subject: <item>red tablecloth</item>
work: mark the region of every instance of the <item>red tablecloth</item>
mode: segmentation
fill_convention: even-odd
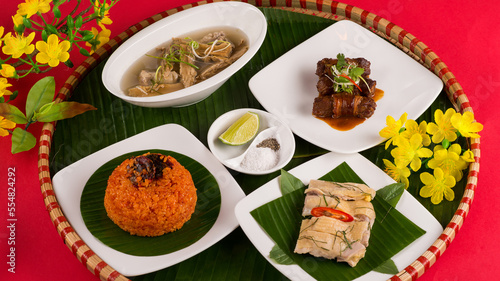
[[[470,1],[466,0],[448,1],[421,0],[417,1],[390,0],[386,1],[374,0],[342,1],[365,9],[389,20],[416,36],[434,51],[448,66],[464,89],[474,110],[476,119],[485,126],[481,134],[480,176],[473,204],[462,228],[447,250],[420,280],[496,280],[500,274],[500,270],[497,264],[500,248],[496,235],[500,230],[499,218],[494,211],[496,207],[500,193],[496,186],[499,180],[498,173],[494,169],[498,156],[497,149],[493,148],[499,127],[500,116],[499,111],[500,103],[496,95],[500,90],[500,33],[497,24],[500,7],[497,1]],[[1,180],[0,197],[0,280],[99,280],[83,266],[65,245],[52,224],[43,202],[38,179],[37,158],[38,148],[12,156],[10,152],[10,137],[1,137],[0,142],[0,176]],[[177,0],[169,1],[155,0],[143,1],[121,0],[110,13],[112,36],[119,34],[130,26],[156,13],[189,3],[194,0]],[[8,272],[7,257],[9,250],[8,240],[10,233],[7,220],[7,175],[9,167],[14,167],[16,172],[16,192],[15,197],[16,209],[15,248],[16,262],[15,273]],[[3,1],[0,11],[0,25],[10,31],[12,26],[11,16],[16,12],[18,1]],[[15,104],[23,108],[23,98],[33,83],[42,76],[33,75],[14,86],[22,93]],[[72,71],[62,65],[47,74],[55,76],[57,89],[62,85]],[[35,136],[39,136],[41,126],[35,125],[29,129]],[[84,59],[80,56],[71,55],[76,66]]]

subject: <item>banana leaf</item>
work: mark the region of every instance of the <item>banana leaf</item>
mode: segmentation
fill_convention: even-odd
[[[345,263],[338,263],[329,259],[318,258],[308,255],[295,254],[293,251],[299,235],[301,222],[303,218],[301,214],[304,203],[304,188],[298,188],[252,211],[252,216],[283,252],[305,271],[317,280],[332,280],[333,275],[335,280],[352,280],[369,272],[382,264],[426,232],[405,217],[379,196],[375,196],[372,202],[377,216],[371,232],[370,242],[365,256],[355,267],[351,267]],[[336,182],[349,182],[364,183],[345,162],[319,179]]]
[[[216,180],[210,172],[202,165],[196,161],[184,155],[172,151],[150,150],[124,154],[109,161],[97,169],[87,182],[82,193],[80,209],[84,222],[91,233],[104,244],[118,251],[132,255],[143,256],[153,256],[171,253],[191,245],[204,236],[214,224],[219,214],[221,202],[220,191]],[[206,198],[202,205],[198,200],[195,210],[190,219],[179,230],[156,237],[143,237],[132,235],[118,227],[107,215],[104,205],[104,198],[108,178],[116,167],[128,158],[146,153],[146,152],[159,153],[172,156],[191,173],[194,183],[197,188],[197,198]]]
[[[330,19],[277,9],[260,8],[268,20],[268,32],[262,46],[255,56],[239,71],[232,76],[225,84],[206,99],[194,105],[180,108],[144,108],[131,105],[115,97],[104,88],[101,78],[105,60],[84,77],[73,91],[70,100],[91,104],[98,109],[66,120],[58,121],[53,137],[50,158],[51,174],[88,155],[112,144],[151,128],[168,123],[176,123],[185,127],[207,146],[207,135],[210,125],[217,117],[230,110],[245,107],[263,109],[247,87],[249,79],[267,65],[294,47],[335,22]],[[149,274],[132,278],[136,280],[284,280],[287,279],[261,256],[241,230],[237,229],[227,237],[200,254],[174,266]],[[445,227],[451,219],[459,204],[464,191],[466,182],[465,178],[454,187],[456,196],[454,201],[433,205],[429,200],[418,195],[421,185],[418,176],[410,178],[411,184],[408,189]],[[327,151],[315,146],[296,136],[296,149],[294,157],[284,169],[289,170]],[[268,175],[252,176],[230,171],[243,190],[247,194],[279,175],[279,171]],[[379,167],[384,168],[382,158],[391,159],[390,152],[382,146],[377,146],[360,153]],[[452,106],[443,91],[436,101],[419,119],[430,121],[436,108],[445,109]],[[207,274],[200,276],[197,269],[205,270]]]

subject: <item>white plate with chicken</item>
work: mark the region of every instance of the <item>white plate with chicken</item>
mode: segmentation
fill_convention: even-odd
[[[242,229],[260,253],[276,268],[283,274],[292,280],[315,280],[297,264],[286,265],[277,263],[270,258],[270,253],[275,243],[251,214],[252,211],[282,196],[279,177],[277,177],[262,186],[240,201],[236,206],[235,211],[237,219]],[[293,175],[311,188],[310,182],[314,179],[318,179],[344,162],[348,165],[365,184],[375,191],[395,182],[375,165],[358,153],[350,154],[341,154],[330,152],[307,162],[289,171]],[[404,191],[396,207],[399,212],[426,232],[392,258],[399,272],[414,261],[427,249],[432,245],[441,234],[443,229],[439,222],[408,192]],[[389,279],[392,275],[372,271],[355,279],[368,281]],[[299,249],[305,245],[298,245]]]

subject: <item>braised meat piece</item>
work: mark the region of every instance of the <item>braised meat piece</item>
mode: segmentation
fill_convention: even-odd
[[[317,62],[317,64],[316,75],[321,77],[325,74],[332,76],[331,70],[331,66],[335,65],[338,63],[338,59],[329,58],[325,58]],[[347,63],[364,69],[364,73],[362,75],[363,77],[367,77],[369,76],[371,72],[370,68],[371,64],[370,61],[369,61],[364,58],[346,58],[345,60]]]
[[[343,93],[344,94],[336,94],[328,96],[319,96],[315,98],[313,105],[313,110],[312,114],[317,117],[331,117],[335,118],[344,117],[349,117],[368,118],[372,116],[376,108],[376,102],[371,98],[358,95],[347,94]]]

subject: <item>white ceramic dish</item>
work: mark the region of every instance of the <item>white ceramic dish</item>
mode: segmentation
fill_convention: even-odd
[[[71,225],[87,245],[108,264],[121,273],[127,276],[135,276],[155,271],[168,267],[191,257],[201,252],[217,242],[235,229],[238,224],[233,212],[236,204],[245,195],[237,183],[224,166],[219,163],[202,143],[183,127],[175,124],[167,124],[146,131],[109,146],[70,165],[58,172],[53,178],[53,186],[60,205]],[[80,210],[80,200],[83,189],[86,183],[95,170],[111,159],[129,152],[149,149],[163,149],[177,152],[192,158],[204,166],[215,178],[218,182],[221,194],[221,205],[219,215],[214,225],[200,240],[185,248],[169,254],[146,257],[129,255],[115,250],[105,245],[92,235],[84,223]]]
[[[216,158],[227,167],[242,173],[256,175],[268,174],[284,167],[291,159],[295,151],[295,140],[293,134],[286,124],[273,115],[265,111],[252,108],[241,108],[226,113],[217,118],[212,124],[208,132],[207,138],[208,146]],[[245,153],[249,147],[254,146],[263,139],[267,135],[276,135],[280,145],[278,164],[271,169],[259,171],[254,171],[243,168],[239,164],[240,162],[235,159]],[[235,122],[248,111],[259,114],[260,125],[258,133],[254,140],[246,144],[237,146],[233,146],[222,143],[218,138],[229,126]],[[265,132],[261,134],[263,131],[271,128],[277,132]]]
[[[274,266],[286,276],[292,280],[315,280],[297,265],[282,265],[274,263],[269,257],[269,253],[275,244],[254,219],[249,212],[273,200],[282,196],[279,186],[279,178],[277,177],[253,192],[238,203],[235,209],[236,216],[242,229],[262,255]],[[365,183],[376,190],[394,182],[391,178],[376,166],[358,153],[352,154],[340,154],[331,152],[301,165],[289,171],[293,175],[301,180],[304,184],[308,184],[310,179],[317,179],[332,170],[345,161]],[[427,232],[392,258],[400,271],[419,257],[424,251],[430,247],[441,234],[443,229],[439,223],[412,195],[405,191],[397,205],[396,209],[421,228]],[[356,279],[360,281],[388,280],[390,275],[380,273],[372,271]]]
[[[427,69],[392,45],[370,31],[351,21],[340,21],[325,29],[280,57],[256,74],[248,83],[251,91],[266,110],[276,115],[286,122],[296,135],[322,148],[339,153],[354,153],[370,148],[385,140],[379,136],[379,131],[385,127],[387,115],[391,115],[397,120],[406,111],[409,119],[416,119],[429,107],[441,91],[443,85],[441,80]],[[377,103],[377,108],[372,116],[363,123],[348,131],[338,131],[312,115],[313,100],[318,94],[316,88],[317,78],[315,74],[317,62],[324,58],[336,58],[338,53],[342,53],[347,57],[364,57],[371,62],[371,78],[377,81],[377,88],[384,90],[384,95]]]
[[[251,59],[260,47],[265,37],[267,30],[267,22],[262,12],[252,5],[239,2],[219,2],[197,6],[169,16],[145,28],[123,43],[109,58],[103,70],[102,77],[104,85],[112,94],[132,104],[147,107],[161,107],[184,106],[192,104],[202,100],[210,95],[216,90],[228,79]],[[198,30],[213,27],[223,27],[225,26],[236,28],[244,32],[249,40],[249,49],[244,55],[231,65],[211,78],[187,88],[163,95],[148,97],[128,97],[121,88],[122,78],[127,69],[148,52],[159,46],[163,45],[173,37],[185,35]]]

